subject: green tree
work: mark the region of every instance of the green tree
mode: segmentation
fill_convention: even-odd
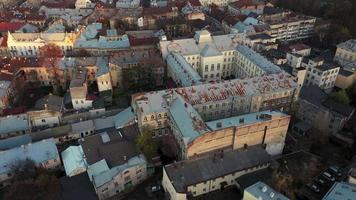
[[[344,90],[337,91],[339,92],[334,92],[330,94],[330,98],[336,102],[344,105],[349,105],[350,101],[350,99],[346,91],[346,90],[342,89]]]
[[[156,154],[157,150],[157,145],[153,139],[152,140],[153,131],[149,130],[146,126],[141,132],[141,133],[136,140],[136,146],[139,151],[145,155],[148,160],[149,160]]]

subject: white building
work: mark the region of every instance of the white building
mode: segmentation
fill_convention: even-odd
[[[326,63],[323,58],[317,57],[304,57],[301,66],[305,68],[307,70],[304,85],[307,86],[312,85],[316,85],[320,87],[322,89],[330,92],[335,85],[335,82],[339,72],[340,67],[334,64],[330,63]]]
[[[140,7],[140,0],[118,0],[116,3],[116,7],[119,8],[136,8]]]
[[[208,31],[204,30],[202,31],[197,31],[194,38],[174,40],[170,41],[160,41],[160,49],[163,57],[166,61],[168,55],[171,53],[175,53],[179,54],[184,57],[186,61],[206,82],[213,81],[218,81],[226,77],[233,75],[234,69],[233,65],[235,61],[234,54],[236,48],[238,44],[233,40],[233,35],[226,35],[212,36]]]

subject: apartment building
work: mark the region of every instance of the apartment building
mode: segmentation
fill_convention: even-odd
[[[8,33],[7,46],[12,56],[29,57],[33,57],[38,56],[40,48],[47,44],[54,44],[60,47],[64,53],[71,52],[73,49],[75,41],[77,37],[77,33],[48,33],[43,32],[39,33]]]
[[[64,166],[67,176],[75,176],[86,171],[99,199],[106,199],[127,190],[144,181],[148,177],[147,168],[147,161],[143,154],[139,154],[136,149],[135,144],[126,140],[116,132],[109,131],[107,132],[101,132],[92,136],[86,137],[79,140],[79,146],[71,146],[62,152],[62,157]]]
[[[154,130],[161,131],[161,134],[167,134],[166,129],[169,127],[167,115],[175,96],[179,95],[192,106],[204,121],[208,121],[240,115],[260,111],[273,109],[277,110],[288,111],[292,103],[297,99],[299,91],[299,87],[290,75],[283,73],[278,74],[272,74],[246,79],[237,79],[229,81],[225,81],[213,84],[203,84],[189,87],[156,91],[144,93],[139,93],[132,96],[132,107],[137,116],[138,124],[141,130],[145,126],[149,127]]]
[[[179,147],[178,157],[181,159],[190,159],[193,157],[200,156],[214,151],[240,149],[246,145],[251,146],[260,144],[266,146],[266,151],[272,155],[277,155],[282,153],[290,119],[290,116],[279,112],[265,111],[225,118],[207,122],[202,119],[195,109],[180,96],[177,96],[173,101],[170,107],[168,115],[170,127]]]
[[[119,35],[116,29],[106,29],[102,23],[93,23],[86,26],[80,27],[78,39],[76,39],[74,43],[74,48],[73,46],[75,52],[79,53],[84,50],[92,55],[102,56],[103,55],[108,55],[112,52],[119,51],[130,47],[129,37],[125,34],[123,35]]]
[[[335,54],[334,61],[336,61],[343,66],[353,62],[356,62],[356,39],[351,39],[347,41],[339,44],[337,45],[337,49]]]
[[[312,36],[314,30],[316,18],[308,16],[300,15],[282,10],[281,9],[280,14],[276,14],[274,11],[271,15],[267,12],[260,16],[260,20],[264,23],[269,25],[269,29],[268,34],[280,41],[285,41],[285,42],[305,39]],[[269,9],[274,9],[273,7]]]
[[[220,152],[207,156],[194,159],[181,161],[164,166],[163,170],[162,187],[171,200],[184,200],[189,199],[213,192],[236,184],[238,182],[235,180],[244,175],[266,168],[270,165],[271,158],[264,149],[258,146],[254,146],[246,149],[226,152]]]
[[[271,74],[280,73],[281,71],[280,67],[272,63],[265,58],[248,47],[246,46],[241,45],[236,48],[235,56],[236,64],[236,68],[235,66],[236,74],[235,72],[236,77],[243,78],[251,78],[256,76],[260,76],[266,74]]]
[[[338,44],[334,59],[337,63],[339,63],[342,67],[336,81],[336,85],[337,87],[345,89],[351,87],[356,81],[356,39],[352,39],[345,42]]]
[[[330,135],[335,134],[342,130],[342,129],[346,123],[351,117],[355,110],[352,107],[343,105],[336,102],[330,99],[328,99],[328,95],[318,87],[314,85],[315,86],[307,86],[302,88],[300,94],[300,99],[298,102],[298,110],[296,114],[297,118],[310,124],[316,129],[323,133]]]
[[[226,35],[212,36],[210,32],[205,30],[201,31],[197,31],[194,38],[183,39],[168,41],[162,41],[158,44],[161,51],[163,59],[167,60],[168,55],[172,53],[180,54],[186,61],[200,76],[203,80],[207,82],[214,81],[218,81],[224,78],[229,77],[234,74],[234,66],[235,60],[234,53],[236,48],[238,44],[233,40],[233,35]],[[168,69],[176,67],[174,63],[170,61],[169,64],[174,65],[172,66],[168,65]],[[181,65],[188,65],[180,61]]]
[[[53,169],[61,167],[61,162],[57,148],[54,139],[48,139],[37,142],[24,145],[7,150],[1,152],[2,156],[0,160],[1,167],[0,170],[0,182],[2,183],[12,178],[14,174],[12,170],[19,162],[24,161],[28,159],[32,160],[36,166],[41,167],[48,169]]]
[[[69,89],[70,91],[71,98],[72,104],[74,109],[79,110],[87,109],[92,107],[93,105],[93,99],[90,99],[88,95],[88,89],[86,77],[87,71],[85,68],[80,68],[78,69],[77,69],[70,83]]]
[[[309,57],[304,57],[301,66],[307,70],[304,85],[307,86],[312,85],[316,85],[320,87],[322,89],[330,92],[335,85],[335,82],[339,72],[340,69],[341,68],[333,63],[327,63],[323,58],[316,56],[307,56]]]

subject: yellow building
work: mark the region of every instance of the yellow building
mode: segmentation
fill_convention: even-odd
[[[31,57],[35,56],[39,54],[39,49],[47,44],[54,44],[60,47],[64,53],[68,52],[73,50],[74,43],[78,35],[74,33],[43,33],[45,32],[39,33],[10,33],[9,31],[7,45],[11,55],[16,56],[26,56]]]

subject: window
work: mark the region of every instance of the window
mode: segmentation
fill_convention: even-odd
[[[214,64],[212,64],[211,67],[211,71],[214,71]]]
[[[208,65],[205,65],[205,72],[208,72]]]
[[[221,63],[217,64],[217,70],[220,70],[220,64]]]
[[[44,123],[47,121],[44,119],[40,120]]]

